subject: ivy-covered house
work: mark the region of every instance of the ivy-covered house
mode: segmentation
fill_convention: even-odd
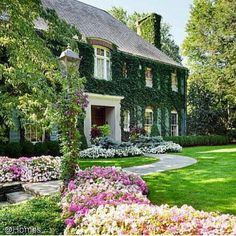
[[[138,22],[137,33],[132,31],[125,25],[117,20],[107,12],[97,8],[75,0],[42,0],[43,7],[54,10],[61,19],[78,29],[82,35],[83,43],[78,43],[81,57],[80,74],[87,78],[86,87],[86,93],[88,94],[89,104],[86,110],[86,117],[84,121],[84,132],[88,142],[90,139],[90,133],[92,125],[98,125],[109,124],[111,128],[112,136],[117,141],[125,140],[133,127],[142,127],[151,135],[173,136],[186,134],[186,83],[188,74],[188,70],[162,52],[161,52],[160,29],[161,16],[156,14],[152,14]],[[54,140],[58,137],[56,129],[48,136],[41,132],[31,126],[24,128],[25,139],[33,142],[36,136],[40,141],[46,138]],[[47,23],[42,19],[38,19],[35,23],[35,27],[41,31],[47,30]],[[17,130],[10,131],[10,139],[15,142],[20,136]]]

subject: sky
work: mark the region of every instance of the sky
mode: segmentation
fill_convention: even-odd
[[[162,20],[168,23],[172,26],[171,30],[171,34],[172,34],[175,41],[180,47],[186,35],[185,28],[189,17],[190,11],[190,7],[193,1],[194,0],[141,0],[143,1],[138,0],[134,1],[135,0],[79,0],[85,3],[92,5],[105,10],[109,10],[113,6],[120,6],[127,10],[131,15],[134,11],[141,12],[156,12],[162,16]]]

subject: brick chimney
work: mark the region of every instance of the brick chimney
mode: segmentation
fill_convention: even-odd
[[[137,32],[138,36],[139,35],[147,41],[155,46],[159,49],[161,49],[161,36],[160,32],[161,26],[161,16],[155,13],[152,13],[146,17],[136,22]]]

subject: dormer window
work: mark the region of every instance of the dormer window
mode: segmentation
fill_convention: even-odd
[[[150,68],[146,68],[145,73],[146,87],[151,87],[152,89],[153,84],[153,80],[152,82],[153,78],[152,69]]]
[[[172,73],[171,76],[172,87],[172,91],[178,92],[178,81],[176,73]]]
[[[95,78],[107,80],[110,80],[111,78],[111,67],[110,56],[111,58],[110,50],[107,48],[100,46],[94,46],[95,54],[95,67],[94,74]]]

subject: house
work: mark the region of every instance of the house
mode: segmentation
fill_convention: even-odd
[[[182,65],[176,62],[161,51],[160,32],[160,25],[161,17],[154,13],[138,22],[138,33],[131,30],[125,25],[117,20],[107,12],[76,0],[42,0],[43,7],[55,10],[59,17],[77,28],[81,33],[86,45],[81,46],[80,53],[83,57],[80,70],[81,75],[87,77],[86,90],[89,100],[89,105],[86,111],[86,117],[84,121],[84,132],[88,142],[90,139],[90,130],[93,125],[98,125],[109,124],[111,128],[113,138],[117,141],[126,140],[129,132],[132,127],[142,127],[146,130],[148,134],[166,136],[173,135],[173,136],[186,134],[186,84],[188,72]],[[31,141],[35,141],[35,137],[39,137],[37,141],[41,141],[45,138],[44,134],[31,126],[25,128],[25,139]],[[35,22],[36,28],[42,30],[47,28],[47,24],[40,19]],[[11,141],[15,141],[19,139],[18,131],[13,130],[9,133]],[[49,135],[51,140],[57,139],[57,131],[56,129]]]

